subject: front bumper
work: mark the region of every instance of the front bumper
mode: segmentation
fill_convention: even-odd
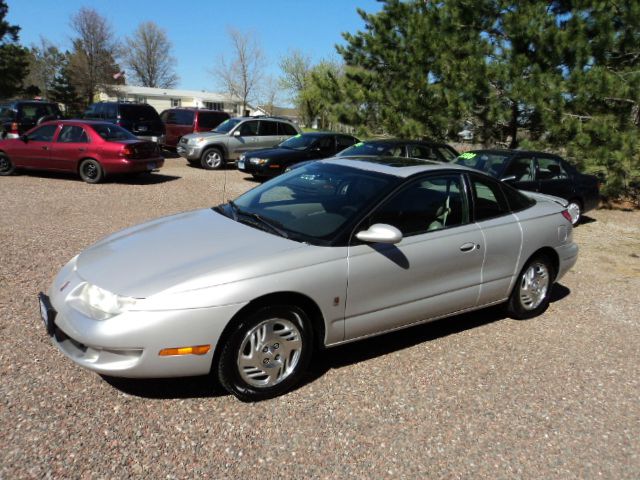
[[[154,311],[129,311],[105,320],[95,320],[73,308],[67,301],[67,297],[83,280],[75,273],[73,260],[63,268],[52,285],[49,294],[41,304],[41,313],[53,319],[45,325],[52,342],[63,354],[77,364],[92,371],[109,376],[136,378],[152,378],[203,375],[209,373],[215,349],[225,327],[232,318],[245,304],[239,304],[202,308]],[[211,344],[209,352],[203,355],[159,356],[161,349]]]
[[[176,148],[176,152],[182,157],[189,160],[199,160],[201,156],[202,152],[202,146],[197,146],[179,143]]]

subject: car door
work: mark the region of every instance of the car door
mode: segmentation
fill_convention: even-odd
[[[237,126],[230,136],[228,150],[230,159],[235,160],[243,153],[260,148],[258,140],[259,139],[258,134],[259,120],[249,120],[243,122]]]
[[[483,238],[479,226],[469,221],[469,208],[461,173],[450,173],[425,176],[409,181],[408,185],[393,195],[371,214],[355,231],[361,231],[376,223],[390,224],[400,229],[403,234],[402,240],[396,244],[361,243],[354,236],[348,251],[348,288],[345,318],[345,339],[352,339],[396,328],[476,306],[480,289],[482,263],[484,256]]]
[[[502,191],[502,187],[499,181],[473,174],[468,175],[473,207],[473,218],[482,233],[483,255],[482,280],[479,298],[479,305],[484,305],[504,300],[508,297],[512,280],[517,273],[515,269],[518,264],[523,239],[522,232],[518,219],[513,214]]]
[[[537,155],[537,168],[536,173],[539,184],[539,191],[542,193],[553,195],[569,200],[573,198],[574,192],[574,183],[570,175],[564,167],[560,158],[549,155]]]
[[[53,139],[58,128],[58,124],[47,124],[39,127],[26,134],[25,140],[17,140],[15,150],[11,154],[16,166],[22,166],[30,168],[47,169],[52,168],[50,161],[50,152]]]
[[[88,134],[82,126],[78,125],[63,125],[56,139],[51,146],[50,159],[52,168],[75,172],[79,161],[88,155],[89,139]]]
[[[536,170],[534,157],[530,155],[517,155],[509,159],[500,177],[506,182],[518,189],[530,191],[539,191],[539,184],[535,172]]]

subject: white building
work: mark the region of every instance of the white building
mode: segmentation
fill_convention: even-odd
[[[154,88],[129,85],[114,85],[110,87],[115,93],[110,94],[102,92],[97,95],[97,101],[126,101],[146,103],[152,106],[160,113],[166,109],[174,107],[194,107],[225,111],[232,116],[238,116],[243,114],[241,102],[225,94],[202,91]]]

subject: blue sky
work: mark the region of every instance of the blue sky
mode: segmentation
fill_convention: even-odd
[[[63,49],[69,49],[72,31],[69,25],[70,18],[83,6],[93,8],[109,20],[117,38],[129,36],[142,21],[152,21],[164,28],[173,44],[173,55],[177,60],[176,70],[180,77],[178,88],[194,90],[217,90],[211,72],[220,54],[229,50],[227,27],[254,33],[267,57],[270,75],[279,77],[278,61],[293,49],[299,49],[316,62],[324,58],[338,58],[334,45],[342,42],[341,32],[353,32],[363,29],[364,24],[355,8],[361,8],[368,12],[378,12],[382,5],[375,0],[270,0],[221,1],[217,0],[172,1],[156,0],[8,0],[8,22],[21,26],[20,43],[26,46],[39,42],[41,35]]]

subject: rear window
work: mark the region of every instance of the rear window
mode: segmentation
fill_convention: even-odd
[[[148,105],[137,105],[122,104],[120,107],[120,116],[129,119],[143,120],[154,121],[159,120],[158,114],[154,108]]]
[[[23,120],[28,121],[36,121],[43,117],[50,116],[56,116],[60,113],[58,107],[52,104],[40,103],[28,103],[19,105],[19,112],[18,116]]]
[[[167,112],[165,123],[170,124],[176,125],[189,126],[193,124],[194,118],[194,112],[187,110],[171,110]]]
[[[198,117],[198,125],[200,129],[205,130],[210,130],[216,127],[225,120],[229,118],[229,115],[224,113],[218,112],[199,112]]]
[[[360,142],[342,151],[338,156],[358,156],[362,155],[373,156],[402,156],[402,147],[395,144],[372,142]]]
[[[96,125],[91,125],[94,131],[102,138],[107,141],[137,140],[137,137],[128,131],[124,129],[119,126],[111,124],[98,124]]]
[[[278,135],[283,135],[292,136],[298,134],[298,133],[295,128],[291,125],[287,123],[279,122],[277,122],[278,128]]]

